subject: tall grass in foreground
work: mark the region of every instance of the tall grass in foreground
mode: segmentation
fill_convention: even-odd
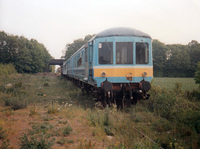
[[[196,94],[192,93],[195,91],[188,91],[182,90],[180,83],[176,83],[174,89],[171,90],[163,89],[162,88],[153,86],[150,92],[151,96],[149,100],[142,101],[136,105],[129,109],[125,109],[124,111],[117,110],[116,108],[111,107],[101,110],[97,109],[93,109],[88,112],[88,119],[91,123],[94,128],[92,135],[99,135],[103,130],[108,136],[113,136],[119,140],[118,143],[112,145],[111,148],[161,148],[188,148],[197,149],[200,145],[200,99],[195,95],[200,95],[200,90],[195,90]]]
[[[36,122],[29,133],[26,133],[20,140],[20,146],[25,148],[36,147],[37,145],[49,148],[56,142],[62,145],[71,142],[77,143],[78,137],[75,139],[67,141],[66,137],[70,137],[73,133],[77,133],[73,123],[69,124],[68,122],[75,120],[88,129],[91,142],[80,141],[80,148],[95,146],[95,141],[100,140],[106,142],[106,147],[111,149],[148,148],[180,148],[198,148],[200,145],[200,93],[199,89],[186,91],[180,82],[175,83],[171,89],[164,89],[158,86],[153,85],[150,92],[151,96],[149,100],[142,101],[136,105],[122,111],[122,110],[117,109],[115,105],[103,109],[95,108],[89,96],[81,96],[81,91],[76,88],[72,83],[61,78],[57,78],[49,76],[37,75],[22,75],[16,79],[16,75],[11,81],[12,83],[12,87],[5,89],[4,85],[10,82],[6,81],[0,84],[1,89],[0,92],[1,99],[4,99],[4,104],[15,110],[22,108],[29,104],[34,104],[33,108],[30,111],[30,116],[40,116],[39,107],[46,111],[42,121],[49,122],[49,124],[45,123]],[[62,125],[59,130],[57,127],[51,127],[50,122],[55,121],[55,117],[57,117],[57,124]],[[51,137],[49,137],[52,133],[54,138],[59,137],[55,142]],[[109,137],[112,138],[110,142],[105,140]],[[4,128],[1,133],[4,137]],[[31,135],[33,138],[26,137]],[[10,76],[7,79],[9,80]]]
[[[200,138],[199,140],[200,134],[200,98],[199,100],[200,94],[200,90],[186,91],[182,90],[180,84],[176,82],[176,86],[173,90],[169,90],[158,87],[153,86],[153,87],[150,92],[151,96],[150,100],[142,102],[142,105],[155,115],[161,118],[154,126],[154,129],[162,133],[167,132],[172,135],[168,138],[161,137],[162,141],[160,140],[162,142],[162,146],[167,148],[170,147],[170,141],[173,145],[173,146],[178,144],[184,147],[189,148],[198,148],[199,145],[200,147]],[[196,94],[193,93],[195,92]]]

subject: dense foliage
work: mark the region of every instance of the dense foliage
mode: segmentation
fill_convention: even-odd
[[[21,72],[27,73],[31,73],[42,72],[47,68],[49,60],[51,59],[51,56],[46,49],[43,44],[39,43],[37,40],[33,39],[29,40],[26,38],[22,36],[18,37],[20,36],[9,35],[4,32],[0,32],[0,63],[5,64],[7,64],[12,63],[15,67],[17,71],[18,72],[23,73]]]
[[[153,40],[152,47],[153,45],[154,74],[155,77],[194,77],[197,66],[198,61],[200,61],[200,45],[197,41],[193,40],[187,45],[175,44],[167,45],[157,40]]]
[[[6,75],[13,74],[17,73],[17,72],[13,64],[0,64],[0,77],[2,75]]]

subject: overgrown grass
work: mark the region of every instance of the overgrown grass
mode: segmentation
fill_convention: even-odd
[[[167,82],[163,82],[163,86],[157,85],[155,80],[152,88],[150,92],[151,96],[149,100],[142,101],[136,105],[122,111],[117,109],[115,105],[103,109],[95,108],[92,98],[89,96],[82,95],[81,90],[76,87],[70,82],[61,77],[47,76],[42,74],[32,75],[18,75],[11,75],[5,79],[1,79],[0,86],[0,100],[1,106],[9,106],[2,111],[2,115],[6,115],[6,120],[11,115],[16,115],[16,110],[28,107],[28,116],[32,119],[36,120],[33,124],[31,129],[21,137],[20,142],[21,148],[42,146],[44,148],[50,148],[54,145],[61,145],[66,148],[72,144],[80,144],[76,148],[94,148],[101,144],[99,140],[103,142],[103,146],[116,149],[121,148],[125,149],[134,148],[194,148],[198,148],[200,145],[199,139],[200,135],[200,92],[198,88],[194,90],[188,90],[183,87],[188,85],[184,85],[184,81],[174,80],[170,88],[167,84]],[[87,131],[89,138],[81,140],[79,135],[85,135],[78,127],[84,127]],[[7,133],[0,129],[2,135]],[[12,86],[5,86],[11,82]],[[79,126],[75,126],[78,122]],[[8,114],[12,112],[14,114]],[[53,138],[56,138],[55,142]]]
[[[11,74],[16,74],[17,72],[13,64],[0,64],[0,76],[4,75],[7,76]]]
[[[188,148],[189,146],[193,148],[197,148],[200,144],[199,137],[200,131],[200,105],[199,100],[194,100],[192,101],[188,99],[188,93],[194,91],[186,91],[182,90],[180,86],[176,84],[176,87],[172,90],[166,90],[168,89],[153,86],[153,87],[150,92],[151,96],[150,100],[143,102],[142,101],[142,105],[155,115],[161,117],[161,120],[158,121],[154,123],[154,130],[156,130],[162,133],[163,132],[167,132],[173,135],[168,138],[168,142],[165,137],[165,139],[160,140],[161,145],[164,147],[170,147],[170,145],[169,141],[171,141],[171,143],[175,143],[181,146]]]

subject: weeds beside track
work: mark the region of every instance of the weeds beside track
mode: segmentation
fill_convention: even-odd
[[[51,73],[43,73],[35,75],[17,74],[13,74],[0,78],[0,148],[26,148],[42,146],[44,148],[111,148],[116,149],[120,148],[124,149],[133,148],[197,148],[200,144],[200,114],[199,91],[197,88],[194,95],[194,90],[188,91],[183,90],[180,85],[175,86],[170,90],[161,88],[157,86],[153,86],[151,92],[151,98],[147,101],[142,101],[135,106],[128,108],[123,111],[117,109],[115,105],[103,109],[99,108],[98,104],[94,102],[90,96],[83,96],[81,90],[76,87],[70,82]]]

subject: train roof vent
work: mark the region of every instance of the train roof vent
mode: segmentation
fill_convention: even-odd
[[[131,28],[122,27],[119,27],[115,28],[111,28],[103,31],[99,33],[94,37],[97,38],[106,37],[115,36],[130,36],[141,37],[152,38],[147,34],[145,33],[135,29]]]

